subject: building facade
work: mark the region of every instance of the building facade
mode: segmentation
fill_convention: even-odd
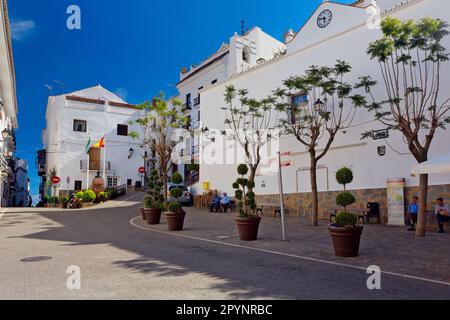
[[[42,178],[41,187],[41,194],[51,195],[55,193],[49,181],[54,174],[62,179],[56,189],[56,193],[77,191],[92,188],[93,181],[96,176],[101,176],[104,180],[107,187],[134,186],[138,183],[142,183],[144,178],[139,172],[139,168],[144,166],[148,154],[139,141],[133,139],[129,136],[130,132],[140,132],[140,127],[131,122],[143,116],[144,111],[137,110],[134,105],[129,104],[99,85],[72,93],[49,97],[46,115],[46,127],[43,131],[43,142],[44,150],[38,151],[38,158],[39,174]],[[93,146],[104,137],[105,148],[97,148]]]
[[[248,89],[250,97],[261,99],[271,94],[272,90],[282,86],[283,81],[291,76],[300,75],[312,65],[334,65],[337,59],[349,62],[352,67],[351,73],[346,80],[350,83],[357,83],[360,76],[369,75],[379,82],[374,91],[376,98],[380,100],[386,95],[378,63],[371,60],[366,53],[369,43],[381,37],[381,30],[369,26],[370,17],[377,10],[372,1],[357,1],[351,6],[324,1],[295,35],[291,34],[286,49],[286,54],[202,90],[202,106],[201,123],[219,131],[227,129],[224,123],[225,112],[220,109],[224,103],[225,86],[232,85],[239,89]],[[353,168],[355,181],[349,186],[362,204],[372,201],[381,203],[382,213],[386,219],[387,198],[386,193],[387,180],[393,178],[405,178],[408,196],[417,195],[418,177],[411,177],[410,170],[417,162],[409,153],[401,135],[392,130],[388,138],[379,140],[361,140],[362,133],[387,128],[373,120],[373,115],[364,110],[358,110],[352,125],[345,134],[339,134],[331,150],[319,163],[318,180],[320,195],[320,208],[323,215],[327,208],[335,206],[334,200],[337,191],[343,189],[335,181],[335,173],[341,166]],[[309,165],[309,153],[292,135],[280,138],[280,148],[282,152],[290,152],[289,160],[293,162],[290,167],[283,169],[285,190],[290,211],[297,215],[309,216],[311,212]],[[393,16],[402,19],[418,19],[428,16],[450,22],[450,10],[440,0],[380,0],[376,2],[382,18]],[[202,163],[200,171],[200,181],[209,183],[211,189],[232,193],[232,183],[236,178],[236,164],[208,164]],[[259,176],[256,180],[256,193],[266,201],[278,201],[278,182],[276,176]],[[450,151],[450,131],[440,130],[435,139],[429,154],[431,158]],[[443,191],[450,191],[450,175],[430,176],[430,198]],[[450,88],[450,63],[445,63],[442,71],[441,88]],[[222,145],[217,145],[215,150],[206,152],[221,152],[225,158],[228,153]],[[201,148],[206,150],[211,141],[201,139]],[[450,37],[445,37],[444,46],[450,49]],[[326,15],[326,25],[321,25],[321,17]],[[441,96],[445,100],[449,97],[443,92]]]
[[[11,192],[10,207],[27,207],[31,206],[30,189],[30,180],[28,174],[28,161],[23,159],[14,159],[15,164],[13,168],[15,184]]]
[[[18,108],[17,106],[16,89],[14,68],[10,30],[8,17],[7,4],[6,0],[0,0],[0,130],[1,134],[0,139],[0,185],[1,207],[6,207],[10,206],[11,189],[15,186],[14,173],[12,168],[14,167],[13,155],[16,147],[16,142],[14,130],[18,128],[17,117]]]
[[[235,33],[230,39],[228,43],[224,43],[220,46],[219,50],[197,65],[192,65],[189,69],[183,68],[180,74],[180,80],[177,86],[179,97],[186,110],[186,114],[190,120],[190,125],[187,129],[191,132],[185,136],[185,147],[179,151],[182,162],[175,166],[174,170],[179,171],[185,178],[187,184],[195,184],[198,180],[198,172],[191,172],[185,169],[184,163],[189,163],[199,160],[199,136],[202,130],[204,131],[208,128],[201,126],[201,114],[207,106],[202,104],[201,95],[201,91],[244,71],[270,60],[284,52],[285,48],[284,44],[266,33],[260,27],[255,27],[241,35]],[[193,187],[193,191],[199,191],[198,185]]]

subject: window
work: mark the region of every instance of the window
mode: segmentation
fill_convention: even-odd
[[[217,83],[218,81],[219,80],[215,79],[210,83],[213,85]]]
[[[199,123],[201,120],[201,113],[202,112],[198,111],[198,116],[197,119]]]
[[[117,177],[108,177],[107,180],[107,184],[109,188],[113,188],[118,186],[119,178]]]
[[[95,170],[100,171],[101,169],[101,149],[99,148],[91,148],[89,152],[89,170]]]
[[[117,127],[117,135],[122,136],[128,136],[128,125],[126,125],[118,124]]]
[[[87,122],[82,120],[74,120],[73,127],[73,131],[78,132],[87,132]]]
[[[82,189],[82,181],[75,181],[75,185],[74,190],[77,191],[81,191]]]
[[[128,179],[127,182],[127,186],[130,187],[131,187],[133,183],[132,179]]]
[[[187,109],[191,108],[191,93],[188,93],[186,96],[186,108],[189,108]]]
[[[291,107],[290,118],[291,124],[293,124],[297,122],[299,116],[299,112],[303,109],[303,110],[307,108],[308,106],[308,95],[305,93],[300,93],[302,94],[298,94],[291,97]]]
[[[250,48],[246,46],[246,47],[243,48],[242,54],[242,58],[244,62],[249,63],[250,61]]]

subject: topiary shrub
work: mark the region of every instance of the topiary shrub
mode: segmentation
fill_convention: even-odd
[[[63,196],[60,198],[60,202],[63,204],[67,204],[70,200],[68,196]]]
[[[168,208],[169,212],[174,213],[178,213],[181,209],[182,207],[180,203],[176,202],[172,202],[168,204]]]
[[[148,187],[148,191],[146,196],[144,199],[144,208],[149,209],[162,210],[164,207],[164,197],[162,191],[163,184],[160,180],[160,176],[158,170],[151,170],[149,180],[147,185]]]
[[[82,200],[83,196],[84,196],[84,192],[82,191],[79,192],[75,194],[75,195],[77,199]]]
[[[105,192],[100,192],[98,195],[98,200],[101,202],[105,202],[109,200],[108,194]]]
[[[347,212],[347,207],[355,203],[356,203],[356,198],[350,193],[346,191],[346,185],[352,182],[354,177],[353,178],[353,173],[351,169],[345,167],[338,170],[336,174],[336,178],[338,183],[344,186],[344,192],[337,195],[336,200],[336,205],[344,207],[345,211],[337,215],[336,220],[336,224],[340,227],[352,227],[356,225],[358,221],[358,217],[355,215]]]
[[[354,181],[352,180],[354,179],[352,170],[346,167],[343,167],[336,172],[336,179],[338,183],[344,186],[344,190],[346,190],[346,185],[347,185]]]
[[[175,187],[176,188],[172,188],[169,192],[170,196],[176,200],[168,204],[168,208],[169,212],[176,213],[178,213],[182,208],[181,204],[177,201],[183,194],[183,190],[179,188]],[[181,185],[183,181],[183,177],[177,172],[175,172],[172,176],[170,180],[171,183],[175,185]]]
[[[255,198],[255,194],[253,191],[255,185],[254,181],[249,181],[249,179],[245,178],[249,171],[249,167],[245,164],[238,165],[237,171],[241,178],[239,178],[233,183],[233,187],[235,190],[235,197],[238,201],[238,208],[240,213],[240,217],[244,218],[248,218],[249,216],[254,215],[257,208]]]
[[[343,228],[349,228],[354,227],[356,226],[358,221],[358,217],[354,214],[346,212],[342,212],[338,214],[336,218],[336,225]]]
[[[336,204],[345,208],[355,203],[356,202],[356,198],[350,193],[346,192],[339,194],[336,199]]]
[[[51,197],[49,201],[49,203],[54,204],[59,204],[59,198],[57,197]]]
[[[50,198],[47,194],[45,194],[42,196],[42,200],[44,203],[48,203],[48,202]]]
[[[91,190],[87,190],[83,192],[83,195],[81,199],[83,203],[90,203],[96,200],[97,197],[96,196],[95,192],[94,192]]]

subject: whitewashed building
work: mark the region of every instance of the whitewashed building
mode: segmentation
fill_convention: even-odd
[[[370,42],[380,38],[382,34],[379,29],[369,28],[367,23],[376,8],[372,6],[372,1],[358,1],[351,5],[347,5],[323,1],[294,36],[290,34],[290,41],[286,47],[286,54],[256,66],[201,90],[202,102],[201,122],[208,127],[220,130],[228,129],[224,124],[225,113],[221,109],[224,105],[224,92],[227,85],[248,89],[251,97],[260,99],[271,94],[272,90],[282,86],[282,81],[294,75],[300,75],[312,65],[334,65],[337,59],[349,62],[353,69],[347,81],[355,84],[360,76],[369,75],[380,81],[374,92],[378,98],[385,97],[385,90],[377,62],[370,59],[366,52]],[[318,175],[321,209],[322,213],[335,197],[332,192],[343,189],[335,181],[335,171],[344,165],[354,169],[355,180],[349,187],[357,193],[360,203],[375,201],[381,203],[383,215],[386,215],[386,192],[387,180],[391,178],[405,178],[408,195],[417,194],[418,178],[411,176],[410,170],[416,163],[399,133],[391,131],[388,140],[361,140],[361,133],[373,130],[386,129],[381,124],[373,120],[373,114],[360,110],[347,134],[338,136],[331,150],[325,158],[321,160]],[[299,215],[308,215],[310,211],[309,155],[305,147],[292,137],[283,137],[280,142],[282,152],[291,151],[292,166],[284,170],[284,187],[290,201],[290,210]],[[394,16],[403,19],[418,19],[428,16],[450,22],[450,8],[444,1],[434,0],[377,0],[381,17]],[[200,171],[200,182],[210,182],[210,188],[229,193],[233,191],[232,183],[236,178],[236,165],[210,165],[202,164]],[[278,186],[277,176],[259,176],[256,182],[256,193],[269,201],[277,202]],[[430,153],[431,158],[450,151],[450,131],[441,130],[434,140]],[[450,175],[430,176],[430,198],[440,192],[450,190]],[[447,99],[450,86],[450,63],[445,63],[442,72],[442,97]],[[443,45],[450,50],[450,37],[446,37]],[[202,148],[210,142],[202,139]]]
[[[276,56],[282,54],[285,49],[285,45],[281,42],[267,34],[258,27],[255,27],[241,35],[235,33],[230,39],[228,43],[223,43],[216,52],[197,65],[192,65],[189,69],[183,68],[180,74],[180,80],[177,86],[179,93],[179,98],[187,110],[187,115],[190,119],[190,127],[188,128],[192,134],[185,137],[185,148],[180,150],[180,155],[184,162],[189,163],[193,160],[199,160],[199,140],[198,135],[201,130],[205,130],[207,126],[201,126],[201,114],[206,106],[202,102],[201,95],[201,91],[210,87],[231,77],[272,59]],[[174,169],[180,172],[189,183],[190,178],[183,165],[175,165]],[[198,172],[192,178],[192,182],[198,181]],[[193,191],[201,191],[198,186],[194,186]]]
[[[15,180],[15,184],[13,190],[12,190],[10,206],[13,207],[26,207],[30,206],[30,200],[31,202],[30,193],[30,180],[28,174],[28,161],[24,159],[16,159],[15,162],[14,172]]]
[[[11,167],[13,164],[13,153],[15,152],[16,144],[14,130],[18,128],[17,115],[18,111],[16,93],[16,89],[14,67],[10,32],[6,0],[0,0],[0,134],[0,187],[1,207],[6,207],[10,205],[10,187],[14,186],[14,175]]]
[[[49,97],[46,115],[46,127],[42,135],[44,149],[38,153],[39,172],[42,177],[41,193],[50,194],[49,181],[52,172],[56,172],[61,181],[57,191],[76,191],[92,188],[93,179],[99,174],[103,177],[104,171],[107,187],[135,186],[137,182],[143,182],[144,177],[139,172],[139,168],[144,166],[145,157],[149,157],[138,140],[134,140],[129,136],[130,132],[140,132],[140,127],[129,122],[142,117],[144,111],[137,110],[134,105],[130,105],[99,85],[94,87],[62,95]],[[103,137],[105,137],[105,148],[101,149],[92,147]],[[86,149],[89,139],[91,148]],[[89,164],[88,159],[87,150],[89,150]]]

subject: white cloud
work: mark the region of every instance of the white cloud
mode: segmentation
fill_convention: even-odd
[[[23,40],[34,30],[36,26],[33,20],[12,20],[10,25],[11,29],[11,35],[14,40],[18,40],[19,41]]]
[[[126,101],[128,95],[128,91],[122,88],[117,88],[114,92],[115,96],[116,95],[123,100]]]

